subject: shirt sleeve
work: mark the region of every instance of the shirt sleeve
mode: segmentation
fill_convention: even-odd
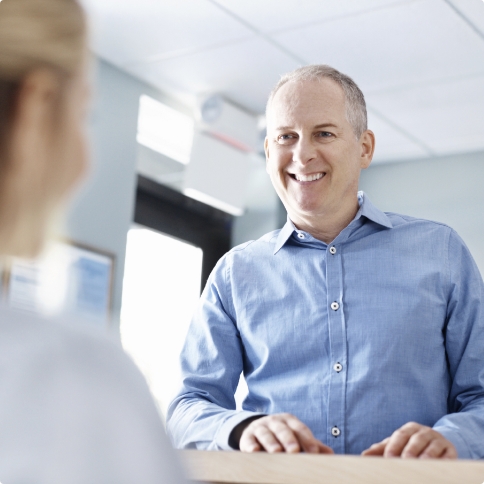
[[[457,450],[459,458],[484,458],[484,448],[482,444],[484,439],[484,288],[480,273],[468,249],[458,235],[452,230],[449,240],[448,266],[449,282],[449,291],[445,339],[447,358],[451,383],[448,401],[449,413],[436,422],[433,428],[453,443]]]
[[[167,421],[167,430],[176,448],[194,448],[206,450],[233,450],[229,445],[229,437],[232,430],[242,421],[260,414],[247,411],[237,411],[234,396],[243,367],[243,348],[234,313],[230,290],[227,255],[216,266],[209,279],[191,323],[181,355],[181,366],[182,384],[181,389],[168,408]]]

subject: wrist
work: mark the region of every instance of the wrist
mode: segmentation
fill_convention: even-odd
[[[265,416],[266,415],[258,415],[256,416],[250,417],[244,420],[234,427],[230,434],[228,442],[230,447],[236,450],[240,450],[239,444],[242,434],[251,422],[255,420]]]

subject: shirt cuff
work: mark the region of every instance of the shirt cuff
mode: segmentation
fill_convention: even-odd
[[[457,453],[459,459],[472,459],[473,457],[466,442],[459,433],[459,432],[451,428],[444,426],[433,427],[433,429],[441,434],[448,440],[453,444],[456,449]]]
[[[232,431],[238,424],[247,419],[252,417],[259,416],[264,416],[267,414],[263,413],[245,411],[241,411],[235,413],[224,422],[219,429],[215,441],[216,445],[219,450],[234,450],[229,444],[229,438]]]

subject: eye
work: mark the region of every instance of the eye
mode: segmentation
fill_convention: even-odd
[[[291,133],[284,133],[286,134],[281,134],[277,136],[276,141],[280,144],[287,144],[291,142],[298,137],[296,136],[298,135]]]
[[[321,138],[330,138],[334,136],[333,133],[328,132],[324,131],[321,131],[316,133],[316,137]]]

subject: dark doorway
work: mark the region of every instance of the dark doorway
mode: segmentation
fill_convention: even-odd
[[[190,198],[175,190],[139,175],[136,196],[134,222],[164,233],[195,245],[203,250],[202,276],[201,287],[203,289],[210,274],[217,262],[231,247],[231,236],[233,216],[215,208]]]

